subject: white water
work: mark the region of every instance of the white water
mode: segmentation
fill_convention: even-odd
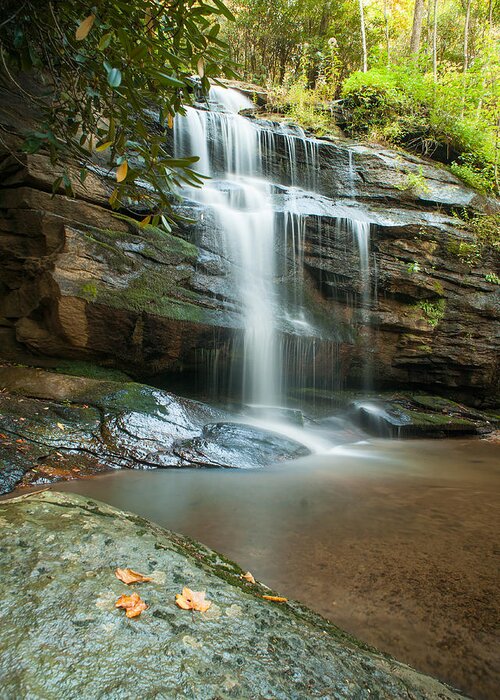
[[[313,192],[318,176],[318,140],[307,137],[300,128],[274,124],[264,128],[239,114],[240,110],[253,107],[251,101],[235,90],[212,86],[207,102],[207,109],[187,107],[185,116],[176,117],[174,131],[176,156],[199,155],[199,161],[193,169],[210,178],[202,188],[184,189],[183,195],[212,209],[220,236],[220,252],[229,262],[229,269],[238,298],[244,323],[241,380],[242,402],[277,407],[284,403],[282,396],[292,371],[299,387],[315,376],[316,332],[304,299],[304,265],[306,217],[303,203],[316,200],[320,209],[320,197]],[[338,222],[350,231],[359,253],[360,294],[360,321],[364,326],[369,312],[371,291],[369,249],[370,223],[342,217]],[[273,202],[274,185],[263,176],[283,157],[288,165],[285,169],[291,186],[282,197],[282,218],[278,220]],[[298,188],[298,160],[305,164],[308,191]],[[350,155],[348,172],[351,189],[355,190],[355,163]],[[276,250],[278,243],[285,252],[278,269]],[[291,334],[290,339],[278,331],[278,321]],[[285,293],[278,294],[277,279],[282,277]],[[365,386],[371,383],[366,369]],[[277,146],[280,137],[281,155]]]
[[[238,290],[244,321],[244,337],[242,395],[244,401],[273,405],[278,401],[280,376],[276,353],[276,333],[274,288],[275,266],[274,244],[275,224],[269,183],[254,176],[261,171],[259,155],[259,132],[248,120],[238,115],[239,110],[254,106],[247,98],[236,91],[213,87],[209,95],[210,111],[187,108],[185,117],[176,118],[174,134],[176,155],[200,154],[200,161],[195,167],[199,172],[214,178],[201,189],[190,189],[188,195],[212,208],[221,231],[221,246],[225,255],[232,263],[232,270],[235,286]]]

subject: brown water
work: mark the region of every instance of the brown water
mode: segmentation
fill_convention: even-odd
[[[315,456],[263,470],[169,470],[113,473],[89,480],[58,484],[57,489],[85,494],[142,515],[166,527],[197,538],[248,568],[256,577],[291,598],[299,599],[357,636],[417,668],[449,682],[477,698],[498,699],[500,684],[498,565],[499,561],[500,466],[498,444],[472,440],[436,441],[373,441],[368,444],[339,448],[327,455]]]

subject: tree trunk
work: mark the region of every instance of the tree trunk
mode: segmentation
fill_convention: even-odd
[[[465,110],[467,87],[468,54],[468,46],[469,30],[470,18],[471,0],[467,0],[466,13],[464,29],[464,38],[463,49],[464,53],[463,76],[463,86],[462,107],[461,114],[463,118]]]
[[[464,49],[464,73],[468,70],[468,46],[469,30],[470,20],[471,0],[467,0],[466,13],[464,31],[464,45],[463,43]]]
[[[419,51],[424,10],[424,4],[425,0],[415,0],[414,12],[412,30],[410,45],[410,55],[417,55]]]
[[[390,44],[389,21],[389,17],[387,4],[388,0],[384,0],[384,10],[385,32],[386,45],[387,57],[387,66],[390,67]]]
[[[361,31],[362,44],[363,60],[363,72],[367,72],[368,68],[367,61],[367,55],[366,36],[364,16],[363,0],[359,0],[360,17]]]
[[[434,0],[433,11],[433,24],[432,47],[433,69],[433,74],[434,82],[437,83],[437,31],[438,25],[437,16],[438,0]]]

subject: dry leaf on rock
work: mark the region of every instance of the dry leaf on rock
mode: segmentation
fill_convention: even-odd
[[[244,579],[250,583],[255,585],[256,581],[254,577],[249,570],[246,573],[241,575],[241,578]]]
[[[115,572],[115,576],[124,583],[128,585],[133,583],[137,583],[151,581],[151,577],[147,576],[128,568],[117,568]]]
[[[176,594],[176,604],[181,608],[187,610],[196,610],[202,612],[206,612],[212,604],[211,601],[205,600],[206,591],[199,592],[195,592],[185,586],[181,594]]]
[[[115,607],[119,607],[124,608],[126,612],[126,616],[129,618],[133,618],[138,616],[148,607],[144,601],[140,597],[137,593],[134,593],[130,595],[123,595],[115,602]]]
[[[263,595],[262,598],[273,602],[278,602],[283,603],[281,602],[286,602],[289,600],[285,597],[268,595]]]

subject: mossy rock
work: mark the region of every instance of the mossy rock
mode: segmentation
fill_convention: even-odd
[[[261,584],[253,585],[241,579],[242,569],[201,544],[162,529],[137,516],[76,495],[46,492],[1,503],[0,514],[4,535],[0,553],[3,589],[2,612],[8,623],[1,626],[0,641],[3,651],[0,663],[0,679],[3,697],[84,698],[106,698],[112,700],[143,698],[274,698],[278,700],[297,700],[305,698],[349,698],[391,700],[402,697],[412,700],[452,700],[462,697],[443,684],[365,646],[319,616],[292,601],[281,604],[264,600],[261,595],[272,593]],[[181,610],[174,601],[184,586],[205,591],[212,605],[205,614]],[[149,607],[138,618],[129,619],[114,604],[121,595],[137,592]],[[152,576],[152,581],[128,587],[114,576],[116,567],[129,567]]]

